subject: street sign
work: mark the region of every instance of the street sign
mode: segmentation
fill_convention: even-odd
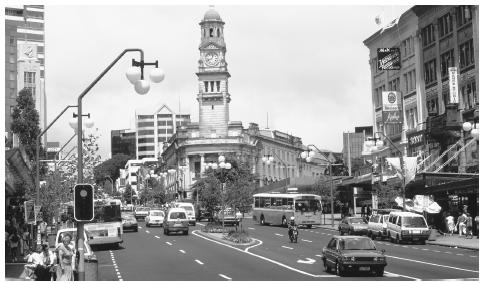
[[[34,205],[34,201],[32,200],[28,201],[25,201],[24,204],[25,218],[25,222],[28,224],[35,224],[35,220]]]
[[[39,205],[34,205],[34,211],[35,223],[40,220],[42,219],[39,216],[40,212],[41,213],[40,209],[41,211],[41,206]]]
[[[458,74],[457,67],[450,67],[448,68],[449,80],[450,102],[455,104],[459,103],[458,84],[458,78],[457,80]]]

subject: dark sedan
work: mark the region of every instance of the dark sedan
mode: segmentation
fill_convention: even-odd
[[[340,235],[349,234],[347,235],[352,235],[356,234],[365,235],[367,234],[368,226],[368,225],[362,217],[344,217],[346,218],[342,219],[340,223],[338,228]]]
[[[130,214],[124,214],[124,213],[120,216],[122,216],[122,219],[123,231],[129,230],[133,230],[135,232],[139,231],[138,230],[138,223],[134,215]]]
[[[377,251],[374,243],[370,238],[363,236],[334,236],[329,242],[327,246],[322,249],[322,259],[324,267],[327,273],[334,270],[337,275],[342,276],[351,271],[364,271],[373,273],[377,276],[383,276],[385,266],[387,265],[386,258],[384,255],[385,250]]]

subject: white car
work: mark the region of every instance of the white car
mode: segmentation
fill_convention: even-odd
[[[146,228],[147,227],[149,227],[155,225],[163,226],[164,217],[165,217],[164,211],[160,210],[150,210],[148,216],[145,217]]]
[[[194,226],[195,224],[196,226],[195,212],[193,204],[189,203],[178,202],[177,204],[176,202],[176,207],[185,209],[186,211],[187,217],[189,221],[189,224]]]

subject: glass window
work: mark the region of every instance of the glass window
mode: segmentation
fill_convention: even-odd
[[[459,27],[469,22],[471,22],[472,18],[472,14],[471,7],[469,6],[463,5],[465,6],[460,6],[456,8],[456,14],[457,26]]]
[[[186,214],[183,212],[172,212],[170,215],[170,219],[186,219]]]
[[[423,47],[424,47],[430,44],[435,41],[434,34],[434,26],[431,24],[422,29],[422,35]]]
[[[450,13],[447,14],[443,16],[438,19],[438,24],[439,36],[440,38],[445,36],[451,32],[452,32],[453,28],[452,23],[452,18]]]
[[[460,52],[460,68],[462,69],[466,67],[474,64],[474,54],[473,43],[473,39],[472,39],[459,46]]]
[[[441,55],[441,75],[443,78],[448,77],[448,68],[450,67],[454,67],[454,59],[453,50],[454,49],[450,50]]]
[[[424,73],[425,83],[428,84],[435,82],[437,78],[436,75],[436,59],[434,59],[427,62],[424,65]]]
[[[257,208],[261,207],[260,206],[260,198],[258,197],[254,197],[254,206]]]
[[[427,228],[427,226],[423,217],[402,217],[402,224],[404,227],[419,228]]]

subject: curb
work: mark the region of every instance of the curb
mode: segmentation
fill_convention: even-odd
[[[426,244],[431,245],[439,246],[443,246],[452,248],[465,249],[479,251],[479,246],[478,248],[466,246],[460,246],[448,244],[440,243],[438,243],[427,241]]]

